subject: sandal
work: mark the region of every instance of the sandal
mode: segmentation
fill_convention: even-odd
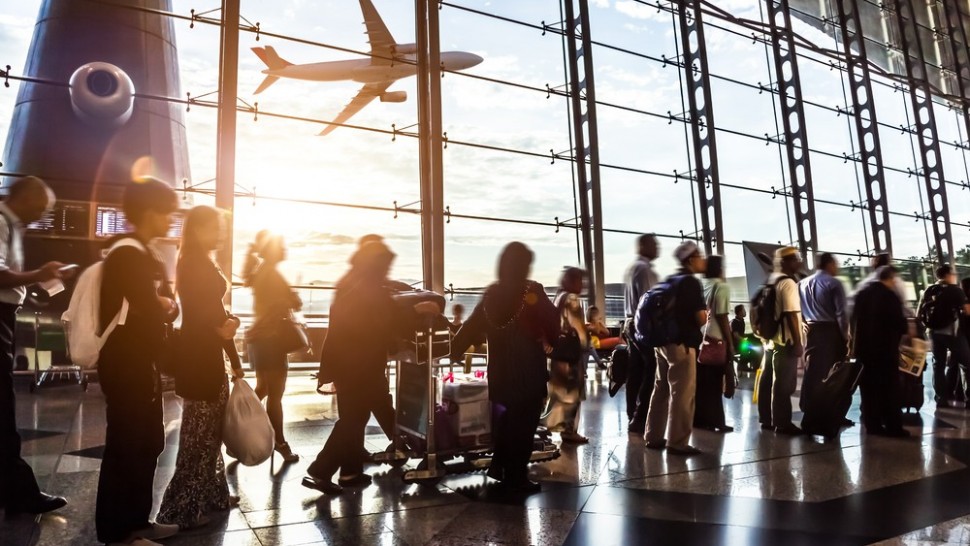
[[[288,443],[286,442],[275,444],[274,448],[275,452],[280,453],[281,457],[285,463],[292,463],[297,462],[300,458],[300,456],[292,451]]]

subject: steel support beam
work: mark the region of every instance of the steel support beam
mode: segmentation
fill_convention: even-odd
[[[440,91],[441,69],[437,5],[430,0],[415,0],[415,15],[418,70],[417,74],[419,153],[423,287],[440,293],[444,293],[444,237],[442,143]]]
[[[869,217],[874,251],[892,253],[892,241],[883,162],[870,74],[857,0],[833,0],[837,7],[841,39],[852,102],[852,115],[854,119],[862,172],[865,185]]]
[[[945,179],[930,86],[923,49],[919,36],[917,23],[912,0],[891,0],[889,4],[893,11],[908,81],[908,92],[913,112],[915,127],[915,137],[919,144],[922,175],[925,183],[937,253],[939,263],[948,263],[953,257],[953,246],[947,199]]]
[[[970,141],[970,93],[970,53],[966,30],[963,24],[964,15],[958,4],[947,0],[943,0],[937,3],[942,6],[943,18],[949,38],[950,51],[957,91],[962,100],[958,103],[964,123],[964,136]]]
[[[578,191],[577,196],[580,202],[580,218],[585,266],[589,277],[588,291],[590,302],[605,310],[604,249],[597,118],[596,112],[594,75],[588,1],[582,0],[564,0],[565,30],[568,52],[571,109],[573,124]],[[574,1],[578,4],[578,17],[574,5]]]
[[[693,146],[694,164],[693,178],[697,186],[701,216],[701,224],[704,244],[707,253],[724,254],[724,242],[714,119],[710,78],[700,0],[675,0],[678,6],[677,12],[683,52],[683,66],[687,88],[690,122]]]
[[[784,144],[790,181],[791,194],[797,227],[798,243],[803,256],[812,255],[814,264],[818,246],[815,206],[809,148],[799,73],[788,0],[766,0],[769,23],[771,31],[771,41],[784,133]]]
[[[219,101],[217,117],[217,152],[215,194],[215,205],[229,212],[228,223],[224,242],[217,255],[218,264],[225,274],[231,278],[233,255],[233,218],[235,179],[237,103],[240,0],[223,0],[221,9],[222,21],[220,37],[219,90]],[[225,303],[231,304],[232,291],[228,290],[225,296]]]

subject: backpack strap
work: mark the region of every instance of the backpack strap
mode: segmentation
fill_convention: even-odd
[[[115,241],[107,250],[104,257],[105,260],[113,251],[126,247],[133,247],[144,253],[148,253],[148,250],[144,244],[135,237],[124,237]],[[128,299],[123,297],[121,307],[118,314],[117,326],[121,326],[125,325],[130,306]]]

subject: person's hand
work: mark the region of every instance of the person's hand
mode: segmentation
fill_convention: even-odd
[[[52,261],[46,263],[37,270],[36,275],[36,282],[43,282],[55,279],[70,278],[65,276],[68,273],[60,270],[65,264],[56,261]]]
[[[165,316],[169,321],[174,320],[178,315],[178,306],[173,299],[163,296],[157,296],[157,298]]]
[[[243,379],[245,376],[245,372],[240,368],[234,368],[232,371],[232,378],[235,379]]]
[[[416,313],[426,315],[433,315],[440,314],[442,311],[437,302],[430,301],[418,302],[420,303],[415,304],[413,308]]]
[[[239,321],[228,318],[221,326],[216,329],[218,334],[222,339],[227,340],[234,338],[239,325]]]

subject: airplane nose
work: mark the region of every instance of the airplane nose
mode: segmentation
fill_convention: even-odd
[[[467,62],[469,67],[475,66],[483,62],[484,59],[480,56],[471,53],[467,53],[467,58],[468,56]]]

